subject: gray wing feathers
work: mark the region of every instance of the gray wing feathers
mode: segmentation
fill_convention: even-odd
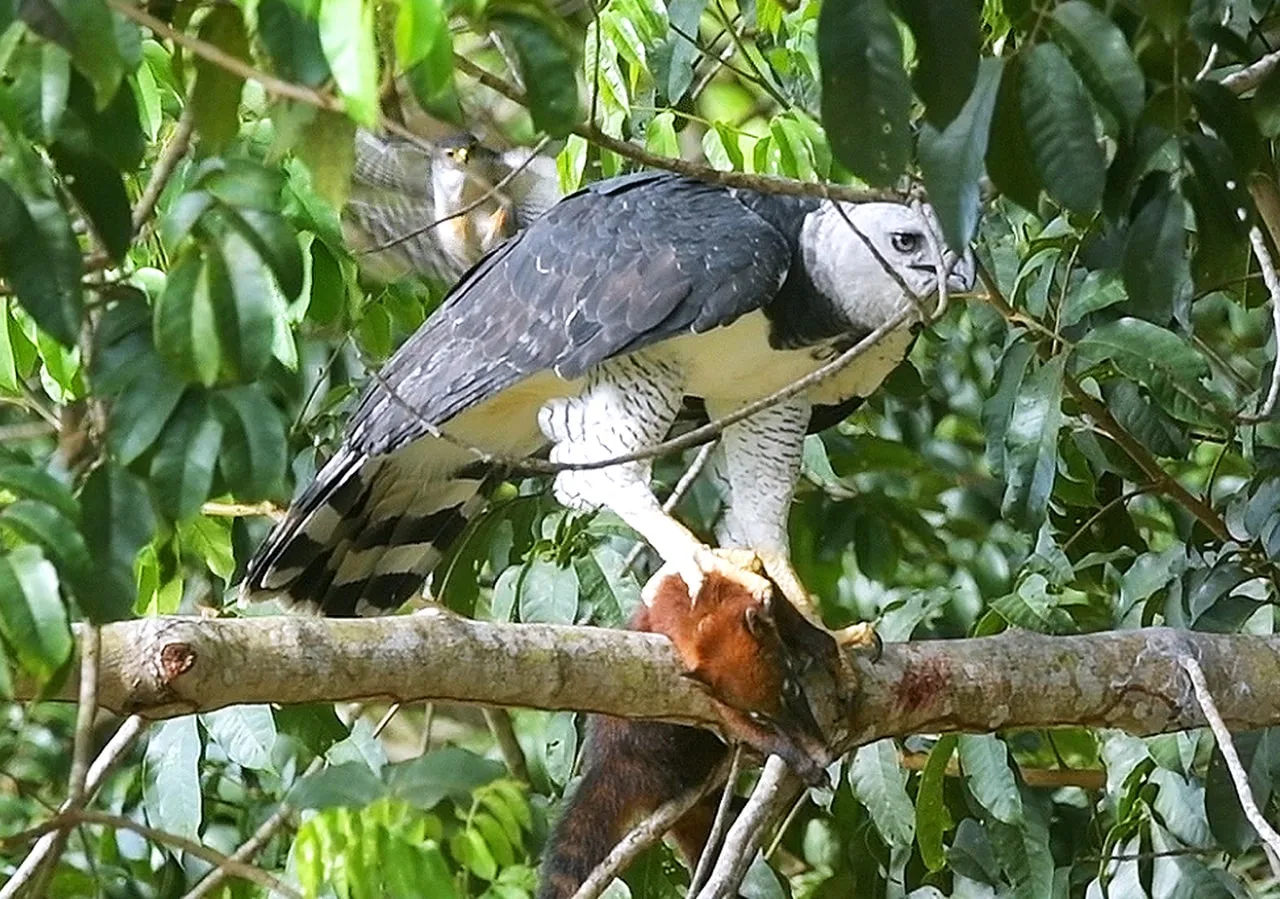
[[[430,432],[424,422],[437,425],[532,374],[551,369],[568,378],[579,377],[597,363],[681,334],[720,326],[768,303],[785,277],[794,255],[794,242],[739,201],[730,190],[664,173],[646,173],[596,184],[565,199],[466,274],[434,316],[403,345],[382,371],[383,379],[415,412],[389,400],[379,384],[371,385],[352,420],[349,433],[352,444],[365,452],[384,453]]]

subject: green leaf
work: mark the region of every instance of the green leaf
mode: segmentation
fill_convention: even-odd
[[[664,111],[653,118],[645,128],[645,147],[652,153],[664,156],[678,158],[680,154],[679,142],[674,129],[674,115],[669,111]]]
[[[82,154],[60,144],[53,144],[50,151],[64,182],[93,225],[95,233],[112,259],[122,261],[134,234],[130,206],[121,175],[117,168],[99,156]]]
[[[822,78],[822,119],[836,157],[854,174],[875,186],[892,185],[905,169],[912,148],[908,120],[912,92],[904,69],[902,40],[896,24],[883,0],[834,0],[823,5],[819,15],[817,42]]]
[[[992,601],[988,606],[1011,624],[1029,631],[1059,635],[1075,633],[1079,630],[1070,615],[1058,605],[1058,598],[1048,593],[1048,581],[1042,574],[1031,574],[1020,582],[1014,592]]]
[[[982,40],[980,13],[981,4],[972,0],[899,0],[898,9],[915,37],[918,62],[911,80],[918,95],[925,103],[927,120],[935,128],[946,128],[970,99],[979,71],[979,57]]]
[[[219,305],[232,306],[227,279],[213,277],[203,252],[196,246],[188,245],[170,269],[164,290],[155,303],[154,319],[155,345],[174,366],[195,380],[211,386],[217,379],[222,362],[216,311]],[[224,294],[215,296],[215,290],[222,290]]]
[[[1214,839],[1233,856],[1242,854],[1257,843],[1257,833],[1244,814],[1235,786],[1219,747],[1215,746],[1205,778],[1204,806],[1209,827]],[[1233,733],[1235,747],[1247,776],[1250,792],[1258,808],[1267,808],[1274,789],[1273,773],[1270,762],[1277,733],[1275,729]]]
[[[40,198],[31,200],[29,206],[7,182],[0,180],[0,275],[7,280],[23,307],[42,329],[66,345],[74,345],[78,337],[83,313],[81,286],[81,257],[64,210],[57,202]]]
[[[429,111],[445,110],[453,114],[445,117],[453,120],[459,113],[454,78],[452,37],[446,13],[439,0],[407,0],[400,4],[396,22],[396,51],[399,64],[405,72],[416,99]]]
[[[42,44],[40,51],[40,112],[41,136],[46,144],[51,144],[55,141],[59,126],[68,101],[70,86],[70,57],[64,49],[53,43]]]
[[[1086,214],[1095,211],[1100,204],[1105,183],[1106,164],[1102,149],[1096,138],[1092,108],[1079,78],[1064,54],[1054,44],[1039,44],[1031,51],[1022,72],[1021,109],[1032,157],[1049,196],[1070,210]]]
[[[1270,139],[1280,136],[1280,68],[1275,68],[1265,76],[1250,102],[1250,110],[1263,137]]]
[[[277,736],[275,724],[270,707],[265,705],[250,704],[233,706],[200,715],[200,720],[210,737],[223,751],[232,762],[246,768],[257,770],[275,770],[270,758]]]
[[[338,807],[361,808],[386,795],[386,788],[376,775],[364,763],[354,762],[331,765],[298,780],[286,797],[288,804],[301,809],[321,809]]]
[[[212,413],[205,398],[197,395],[190,395],[184,399],[162,437],[151,467],[151,476],[158,506],[172,520],[184,520],[198,513],[209,493],[223,437],[223,425]]]
[[[553,562],[535,558],[527,567],[520,582],[519,593],[519,610],[520,620],[525,623],[573,623],[577,612],[579,597],[579,586],[577,576],[573,569],[561,567]]]
[[[378,62],[374,34],[374,8],[371,0],[320,0],[318,21],[321,46],[349,115],[361,124],[371,127],[376,123],[378,114]]]
[[[264,212],[252,209],[239,209],[233,220],[243,236],[249,240],[258,254],[270,267],[285,298],[291,301],[299,297],[304,281],[304,267],[302,251],[297,234],[282,216],[274,212]]]
[[[128,617],[137,589],[133,573],[134,562],[139,552],[152,538],[157,523],[144,482],[122,468],[109,463],[99,466],[91,473],[81,492],[82,524],[85,541],[97,567],[96,588],[91,595],[77,595],[78,604],[90,619],[100,623]]]
[[[162,722],[151,729],[142,765],[142,803],[148,824],[153,828],[197,840],[202,817],[202,802],[199,766],[202,748],[195,715],[186,715]]]
[[[930,200],[938,216],[948,244],[955,249],[967,247],[977,230],[980,198],[979,182],[983,174],[989,134],[1004,63],[999,59],[987,59],[979,68],[975,86],[966,103],[942,133],[927,123],[922,126],[919,144],[920,165]]]
[[[1103,362],[1110,362],[1120,373],[1145,387],[1167,412],[1180,420],[1212,427],[1220,414],[1219,404],[1199,381],[1210,373],[1206,359],[1181,337],[1165,329],[1140,319],[1124,318],[1093,330],[1077,343],[1072,362],[1080,372]]]
[[[0,526],[24,540],[38,544],[55,564],[63,581],[74,587],[78,594],[93,586],[88,583],[93,574],[93,565],[86,545],[74,522],[55,507],[36,500],[24,499],[8,504],[0,513]]]
[[[212,62],[198,56],[195,61],[196,79],[190,100],[196,129],[200,134],[202,148],[211,154],[221,152],[239,132],[240,100],[245,79]],[[236,59],[251,64],[249,41],[240,10],[232,5],[219,5],[211,10],[201,24],[199,35],[200,39]]]
[[[314,190],[336,208],[341,208],[346,200],[355,161],[354,135],[356,124],[344,115],[321,110],[317,112],[305,129],[301,142],[295,147],[295,151],[310,173]]]
[[[998,821],[1016,826],[1023,818],[1023,807],[1020,792],[1011,769],[1007,747],[997,736],[961,734],[958,739],[959,758],[968,788],[978,803]]]
[[[1032,211],[1036,209],[1042,184],[1032,160],[1032,153],[1021,101],[1025,67],[1022,56],[1016,56],[1006,62],[996,101],[986,153],[987,170],[993,182],[1002,193],[1024,208]]]
[[[1145,102],[1145,88],[1143,74],[1120,28],[1105,14],[1084,0],[1071,0],[1054,8],[1048,21],[1056,42],[1066,54],[1095,98],[1125,127],[1131,126],[1142,112]]]
[[[943,839],[946,832],[955,826],[945,802],[944,787],[947,766],[957,746],[958,737],[952,733],[941,737],[930,751],[917,788],[915,814],[915,832],[921,858],[927,869],[932,872],[940,871],[947,864]]]
[[[566,40],[550,22],[514,11],[503,10],[490,16],[489,21],[510,44],[515,53],[527,92],[534,126],[553,137],[564,137],[581,118],[575,68]]]
[[[239,498],[255,500],[275,495],[281,488],[287,463],[287,441],[284,421],[280,412],[268,398],[262,386],[257,384],[223,390],[214,394],[214,404],[225,429],[219,466],[224,481]]]
[[[484,839],[476,831],[463,829],[455,833],[449,842],[450,852],[467,870],[483,880],[493,880],[497,874],[497,863]]]
[[[699,55],[699,48],[685,37],[697,35],[700,21],[708,0],[672,0],[667,5],[669,32],[664,43],[655,53],[653,71],[667,105],[675,106],[682,100],[692,83],[694,74],[694,65]]]
[[[152,446],[185,393],[187,385],[173,374],[153,353],[137,359],[138,370],[143,373],[134,381],[129,389],[123,391],[112,405],[109,417],[109,443],[116,458],[123,465],[131,464]]]
[[[221,235],[220,245],[207,251],[205,261],[208,295],[215,319],[223,369],[236,380],[249,380],[260,376],[272,358],[273,316],[273,289],[267,278],[263,260],[253,251],[253,247],[238,231],[229,230]]]
[[[115,22],[104,0],[52,0],[52,4],[74,37],[72,52],[75,66],[93,85],[97,109],[103,110],[116,95],[126,72],[126,64],[116,40]]]
[[[471,791],[503,776],[506,770],[501,763],[486,759],[466,750],[452,747],[431,752],[420,757],[388,766],[385,773],[387,785],[392,794],[423,811],[429,811],[446,797],[453,797],[459,801],[469,801]]]
[[[68,661],[73,648],[73,639],[64,605],[59,594],[57,573],[52,564],[45,560],[38,547],[28,545],[18,547],[0,560],[0,595],[5,598],[0,604],[0,634],[8,645],[10,652],[20,666],[41,681],[49,679]]]
[[[1065,357],[1059,356],[1026,375],[1020,385],[1005,435],[1005,462],[1006,486],[1001,512],[1025,530],[1033,531],[1044,521],[1057,467],[1058,454],[1057,445],[1062,419],[1061,405]]]
[[[260,0],[258,7],[258,35],[270,54],[278,74],[290,81],[318,88],[332,76],[321,45],[318,26],[313,18],[309,18],[289,0]]]
[[[915,822],[915,811],[906,790],[906,774],[901,765],[896,744],[892,738],[885,738],[858,749],[848,770],[849,782],[854,794],[867,809],[882,839],[891,847],[908,847],[914,838]]]
[[[349,730],[338,717],[332,704],[313,703],[313,704],[281,706],[272,709],[278,733],[293,738],[312,755],[323,755],[330,747],[349,736]]]
[[[80,519],[80,506],[66,485],[49,474],[30,466],[11,463],[0,463],[0,488],[15,495],[40,501],[53,507],[69,519],[76,520]]]

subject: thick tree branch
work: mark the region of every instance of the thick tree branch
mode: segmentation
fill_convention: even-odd
[[[404,702],[438,699],[494,705],[579,710],[707,724],[717,721],[709,699],[682,676],[672,647],[661,636],[586,627],[481,623],[438,612],[382,619],[346,620],[294,617],[213,620],[157,617],[103,626],[98,704],[115,711],[159,718],[243,703],[294,703],[382,698]],[[1203,726],[1206,722],[1177,658],[1185,656],[1198,660],[1224,722],[1234,730],[1280,725],[1280,692],[1263,689],[1280,669],[1280,638],[1212,634],[1154,628],[1058,638],[1018,631],[987,638],[890,644],[878,662],[857,658],[861,682],[858,708],[839,742],[842,750],[891,735],[1063,725],[1109,727],[1145,734]],[[78,686],[73,676],[46,698],[74,701]],[[18,699],[40,695],[35,684],[18,680]]]

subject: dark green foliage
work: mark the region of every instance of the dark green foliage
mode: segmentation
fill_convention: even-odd
[[[0,310],[0,695],[72,676],[73,623],[169,614],[273,615],[277,608],[235,606],[235,582],[278,511],[329,457],[367,373],[438,307],[439,291],[411,280],[374,287],[344,241],[340,213],[350,183],[356,127],[416,119],[415,103],[504,147],[563,137],[558,165],[565,187],[630,170],[631,162],[572,133],[585,123],[660,155],[700,158],[719,170],[887,187],[923,183],[952,247],[975,241],[993,300],[960,297],[918,340],[909,361],[847,421],[808,439],[790,529],[795,564],[832,626],[873,619],[886,641],[994,635],[1013,627],[1060,635],[1164,625],[1225,634],[1273,634],[1280,553],[1280,429],[1250,417],[1268,394],[1275,360],[1272,313],[1251,240],[1268,240],[1280,119],[1280,75],[1239,91],[1223,78],[1265,55],[1278,18],[1265,4],[1162,0],[1123,3],[938,0],[609,1],[587,15],[524,0],[263,0],[256,4],[146,3],[173,28],[297,87],[281,93],[136,25],[104,0],[0,1]],[[832,788],[810,792],[741,890],[748,897],[1271,896],[1268,867],[1212,737],[1197,730],[1144,739],[1067,723],[1056,730],[908,737],[871,744],[832,768]],[[230,853],[286,802],[297,810],[254,858],[310,895],[529,898],[549,818],[573,783],[584,732],[575,712],[511,712],[529,783],[510,780],[480,716],[451,708],[401,708],[375,736],[384,707],[242,705],[153,725],[91,804]],[[533,477],[502,482],[432,576],[431,594],[460,614],[497,621],[624,625],[654,561],[612,514],[566,514]],[[34,701],[2,707],[0,838],[39,825],[66,799],[75,710]],[[176,895],[187,893],[206,870],[192,855],[108,828],[77,827],[45,890],[55,896]],[[661,846],[637,859],[614,890],[637,899],[675,899],[689,876]],[[1235,737],[1256,803],[1274,818],[1280,739],[1266,730]],[[711,534],[722,497],[701,479],[677,508],[698,533]],[[455,52],[511,84],[528,102],[510,105],[455,72]],[[186,111],[196,134],[157,196],[148,191]],[[666,496],[693,457],[657,460],[657,492]],[[12,874],[24,847],[2,843],[0,880]],[[255,885],[227,882],[228,897],[264,895]]]

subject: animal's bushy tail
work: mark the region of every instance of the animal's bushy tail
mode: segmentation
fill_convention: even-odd
[[[592,715],[584,773],[576,792],[567,802],[547,844],[547,853],[542,862],[538,899],[569,899],[634,823],[660,805],[702,782],[728,750],[724,743],[708,731],[662,722],[628,720]],[[710,815],[695,807],[672,829],[682,852],[696,862],[710,827]]]
[[[397,609],[418,590],[468,521],[483,509],[488,485],[484,472],[471,470],[446,475],[428,468],[405,472],[405,462],[389,456],[368,456],[344,448],[324,466],[250,562],[241,590],[251,599],[281,598],[286,604],[310,609],[327,616],[377,615]]]

